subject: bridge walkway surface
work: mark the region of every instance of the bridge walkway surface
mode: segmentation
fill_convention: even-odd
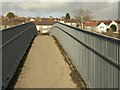
[[[64,56],[62,55],[60,50],[56,43],[55,39],[53,37],[49,36],[37,36],[34,40],[32,44],[29,52],[25,62],[24,65],[24,66],[16,83],[15,88],[79,88],[77,84],[73,79],[71,75],[72,71],[69,66],[67,62],[64,60]]]

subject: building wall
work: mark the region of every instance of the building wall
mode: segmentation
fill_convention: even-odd
[[[85,26],[85,30],[86,29],[90,31],[91,30],[91,26]]]
[[[76,23],[72,23],[72,26],[76,27]]]
[[[37,30],[40,31],[38,30],[48,29],[52,27],[52,25],[36,25]]]
[[[101,32],[106,32],[107,27],[103,22],[97,26],[97,28],[98,32],[103,33]]]
[[[112,21],[108,27],[109,28],[112,26],[110,25],[115,25],[117,29],[116,28],[116,32],[118,32],[118,24],[114,21]]]
[[[61,20],[60,22],[63,23],[65,22]]]
[[[66,23],[64,24],[71,25],[72,25],[72,23]]]

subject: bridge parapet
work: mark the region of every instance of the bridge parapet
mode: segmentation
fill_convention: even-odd
[[[60,23],[55,23],[52,28],[50,34],[56,37],[64,49],[68,56],[72,61],[72,62],[76,67],[79,72],[82,76],[83,78],[86,82],[88,86],[88,87],[95,88],[119,88],[120,90],[120,40],[116,38],[114,38],[100,34],[93,32],[88,31],[86,30],[82,30],[78,28],[67,25]]]
[[[0,46],[0,50],[2,50],[2,87],[6,88],[4,87],[6,87],[13,76],[20,62],[25,54],[27,49],[28,49],[29,46],[32,41],[33,38],[37,35],[37,31],[35,26],[32,22],[28,22],[30,23],[27,23],[20,25],[0,31],[2,34],[2,45]]]

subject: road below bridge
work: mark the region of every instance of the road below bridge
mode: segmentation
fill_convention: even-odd
[[[68,64],[64,59],[63,55],[62,55],[60,50],[56,43],[56,42],[53,37],[47,36],[37,36],[34,40],[27,57],[25,62],[24,65],[24,66],[20,75],[15,86],[15,88],[77,88],[77,85],[72,78],[70,74],[72,73],[71,69],[70,69]]]

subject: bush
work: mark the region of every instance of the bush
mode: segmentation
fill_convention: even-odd
[[[113,32],[111,28],[107,28],[106,30],[107,32],[105,33],[109,36],[112,36],[113,34]]]

